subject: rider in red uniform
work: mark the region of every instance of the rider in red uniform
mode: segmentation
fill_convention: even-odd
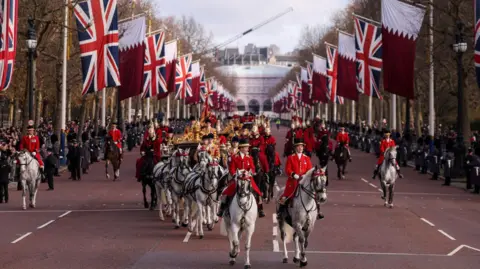
[[[385,138],[381,141],[380,148],[380,155],[378,159],[377,164],[373,173],[372,180],[373,178],[374,180],[378,173],[380,167],[384,160],[384,154],[386,150],[390,147],[395,147],[396,145],[394,140],[390,138],[390,131],[384,131]],[[400,172],[400,168],[397,162],[396,164],[396,169],[399,176],[399,177],[403,178],[403,176]]]
[[[271,135],[271,130],[270,128],[266,128],[265,131],[265,135],[263,137],[265,145],[273,145],[275,148],[276,144],[276,140],[275,137]]]
[[[314,134],[314,130],[312,126],[311,125],[309,120],[307,120],[306,123],[305,127],[303,130],[304,137],[305,143],[305,154],[310,157],[313,151],[315,144]]]
[[[142,168],[143,163],[145,159],[145,154],[149,151],[153,151],[153,155],[154,161],[155,164],[159,162],[161,159],[161,149],[162,139],[159,137],[157,137],[154,128],[150,128],[148,133],[149,135],[143,142],[140,148],[141,154],[143,156],[136,160],[136,177],[138,182],[140,182],[140,172]]]
[[[263,136],[260,136],[258,129],[258,127],[254,126],[251,131],[252,131],[252,133],[250,137],[250,143],[251,147],[250,150],[256,148],[260,151],[263,151],[264,149],[264,140]]]
[[[289,156],[286,163],[285,171],[288,176],[287,182],[283,193],[279,201],[279,207],[276,215],[280,218],[281,214],[286,211],[287,207],[287,200],[292,198],[297,188],[299,182],[304,174],[309,171],[313,167],[311,161],[309,157],[303,154],[304,146],[305,144],[302,138],[298,139],[295,139],[294,148],[295,146],[295,153]]]
[[[24,135],[21,140],[19,147],[20,150],[24,150],[24,149],[31,153],[36,159],[38,162],[41,170],[43,171],[44,165],[43,161],[39,153],[40,147],[40,141],[39,136],[35,135],[35,131],[34,127],[31,125],[27,127],[27,135]]]
[[[239,144],[239,148],[240,152],[233,156],[230,162],[229,167],[229,172],[231,176],[235,176],[238,170],[244,170],[252,175],[256,175],[255,166],[252,157],[248,155],[249,144],[248,140],[242,139]],[[220,199],[221,203],[217,216],[222,217],[224,212],[229,205],[229,200],[235,195],[236,191],[236,180],[240,179],[232,179],[229,183],[228,187],[224,190]],[[245,179],[251,181],[252,188],[258,197],[258,207],[259,217],[264,217],[263,206],[261,196],[262,198],[262,193],[259,189],[255,182],[250,176]]]
[[[340,127],[340,132],[337,134],[336,141],[337,142],[336,147],[337,148],[339,147],[340,143],[344,143],[345,146],[348,152],[348,157],[350,162],[352,161],[350,152],[349,145],[348,145],[350,141],[349,136],[347,132],[345,132],[345,127],[341,126],[343,127]]]
[[[123,160],[123,151],[122,138],[122,134],[120,130],[118,129],[117,128],[117,124],[116,122],[112,122],[111,126],[111,130],[108,133],[108,137],[109,135],[112,139],[112,140],[116,145],[119,149],[120,153],[120,159]]]

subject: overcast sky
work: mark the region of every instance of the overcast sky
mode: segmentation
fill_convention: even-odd
[[[349,0],[224,0],[154,0],[156,4],[156,9],[159,16],[179,16],[183,15],[192,16],[209,31],[213,32],[215,44],[219,44],[234,36],[239,34],[252,27],[285,10],[289,7],[293,7],[293,11],[232,43],[227,47],[240,47],[242,51],[244,46],[249,43],[253,43],[259,46],[278,45],[283,53],[291,51],[298,45],[301,29],[306,25],[329,24],[331,16],[338,10],[346,6]]]

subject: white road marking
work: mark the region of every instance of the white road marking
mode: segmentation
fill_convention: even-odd
[[[277,240],[275,238],[273,241],[273,252],[280,252],[279,249],[279,244]]]
[[[424,218],[422,218],[420,219],[429,225],[433,227],[436,226],[431,222],[429,221]]]
[[[382,192],[384,191],[380,188],[378,188],[379,193],[380,192]]]
[[[369,183],[370,186],[374,188],[379,188],[377,186],[371,183]]]
[[[439,229],[438,231],[451,240],[456,240],[456,239],[448,234],[442,230]]]
[[[55,221],[56,220],[51,220],[49,221],[44,224],[37,227],[37,229],[41,229],[47,226]]]
[[[135,208],[116,208],[112,209],[88,209],[72,210],[69,211],[73,212],[113,212],[134,211],[145,211],[145,209]],[[8,210],[0,211],[0,214],[5,213],[23,213],[27,214],[34,213],[46,213],[65,212],[66,210],[67,209],[57,210],[52,209],[54,210],[40,210],[36,211],[30,210],[32,211],[16,210]]]
[[[458,252],[462,249],[464,248],[468,248],[475,251],[480,252],[480,249],[475,248],[467,245],[460,245],[448,254],[446,255],[451,256],[452,256]]]
[[[189,241],[191,234],[191,232],[187,232],[187,233],[183,241],[183,243],[187,243]]]
[[[58,217],[58,218],[62,218],[66,216],[72,212],[73,211],[68,211],[66,212]]]
[[[21,236],[15,240],[10,243],[14,244],[20,241],[25,238],[31,234],[33,233],[31,232],[29,232]]]
[[[275,226],[273,227],[272,228],[272,235],[276,237],[278,235],[277,231],[277,227]]]
[[[368,183],[368,181],[363,178],[360,179],[366,183]]]
[[[306,253],[315,254],[330,254],[351,255],[367,255],[388,256],[426,256],[445,257],[449,255],[443,254],[438,254],[418,253],[394,253],[374,252],[356,252],[336,251],[305,251]],[[293,251],[287,251],[290,252],[295,252]]]
[[[277,224],[277,215],[278,214],[274,213],[272,215],[272,220],[274,224]]]

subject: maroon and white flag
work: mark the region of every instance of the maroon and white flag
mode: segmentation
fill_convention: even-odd
[[[327,94],[327,74],[326,59],[320,56],[313,54],[313,64],[312,87],[312,101],[317,102],[328,103]]]
[[[425,9],[395,0],[382,0],[382,23],[383,53],[383,67],[384,87],[386,91],[410,99],[414,99],[414,68],[416,45],[416,40],[420,31],[425,13]]]
[[[303,103],[307,105],[311,105],[313,104],[311,99],[310,96],[310,86],[308,82],[308,72],[307,68],[303,67],[301,67],[300,77],[301,81],[300,80],[302,91],[302,99]]]
[[[119,46],[120,76],[119,96],[121,101],[122,100],[142,94],[143,85],[144,63],[145,45],[144,43],[146,30],[145,17],[140,17],[133,20],[127,21],[119,24]]]
[[[196,62],[192,62],[191,66],[192,70],[192,80],[191,84],[192,94],[191,96],[187,96],[185,102],[187,104],[198,104],[200,101],[200,74],[201,76],[200,67],[200,63],[201,62],[197,61]]]
[[[356,58],[355,39],[353,35],[339,31],[338,42],[338,70],[337,95],[338,95],[351,100],[358,101],[358,92],[356,82]]]
[[[177,40],[172,40],[174,41],[165,42],[165,57],[166,63],[165,80],[167,85],[168,91],[167,93],[161,93],[157,95],[159,100],[167,97],[169,93],[174,92],[175,90],[175,73],[176,69],[177,49]]]

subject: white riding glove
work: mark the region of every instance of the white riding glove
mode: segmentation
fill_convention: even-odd
[[[297,180],[300,179],[300,176],[296,174],[294,174],[293,178]]]
[[[36,152],[33,152],[31,153],[33,157],[36,157]]]
[[[143,150],[141,153],[141,156],[144,156],[145,154],[145,152]]]

